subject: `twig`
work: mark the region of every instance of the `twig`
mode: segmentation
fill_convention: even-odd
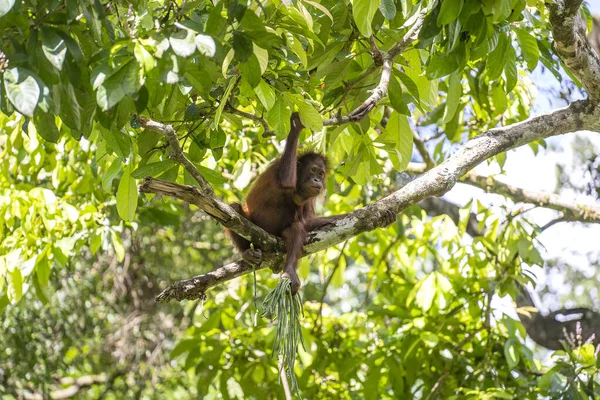
[[[341,263],[341,259],[344,253],[345,248],[348,242],[346,240],[343,244],[339,254],[335,265],[333,269],[324,286],[323,291],[321,296],[319,310],[317,314],[318,320],[319,321],[318,328],[316,326],[315,329],[320,328],[322,323],[322,311],[324,302],[328,288],[332,281],[334,275]]]
[[[247,118],[259,123],[263,126],[264,130],[263,137],[273,136],[274,132],[270,130],[268,124],[264,119],[253,114],[242,111],[235,108],[229,104],[227,104],[224,111],[234,114]]]
[[[436,165],[435,163],[432,159],[425,146],[424,141],[420,137],[416,131],[413,131],[413,140],[416,147],[418,151],[422,157],[424,162],[426,165],[427,169],[431,169],[432,168]]]
[[[279,358],[278,365],[278,367],[283,388],[286,400],[293,400],[293,398],[286,375],[284,365],[283,367],[283,362],[281,358]]]
[[[379,83],[370,96],[359,106],[345,116],[338,116],[327,119],[322,122],[324,126],[340,125],[351,122],[356,122],[361,120],[386,96],[393,67],[393,63],[394,59],[416,40],[418,34],[423,24],[426,10],[423,10],[414,16],[415,21],[412,27],[398,43],[387,52],[379,51],[373,37],[370,42],[375,65],[382,65],[382,71]]]
[[[140,117],[140,123],[142,127],[162,134],[167,140],[171,148],[171,153],[170,158],[182,165],[186,170],[196,181],[199,185],[201,190],[208,195],[213,196],[215,195],[214,190],[202,175],[197,168],[185,155],[179,143],[179,139],[172,125],[163,124],[155,121]]]

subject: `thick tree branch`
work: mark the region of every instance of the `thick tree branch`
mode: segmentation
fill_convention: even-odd
[[[576,332],[580,331],[580,336],[583,341],[591,339],[590,343],[596,345],[600,344],[600,313],[594,311],[586,308],[563,309],[544,315],[537,312],[531,312],[527,309],[537,308],[532,298],[527,289],[522,287],[520,293],[516,299],[517,306],[523,310],[519,312],[519,316],[529,336],[538,344],[549,349],[556,350],[563,350],[563,343],[572,348],[581,344],[576,341]],[[563,316],[563,320],[559,320],[557,316]]]
[[[464,178],[462,182],[469,184],[482,189],[486,191],[506,196],[516,202],[521,202],[528,203],[562,212],[565,220],[574,221],[600,223],[600,206],[596,205],[569,201],[559,195],[549,192],[528,190],[520,188],[498,181],[491,177],[482,176],[470,171]]]
[[[565,108],[546,114],[540,115],[510,126],[493,129],[468,141],[456,153],[441,164],[421,175],[397,191],[386,197],[348,214],[333,223],[318,230],[309,233],[309,239],[304,249],[304,255],[319,251],[344,241],[363,232],[372,230],[381,226],[385,210],[391,210],[397,213],[418,202],[432,196],[440,196],[450,190],[463,175],[485,160],[500,153],[534,141],[582,129],[600,130],[600,111],[590,101],[578,101]],[[214,285],[239,276],[250,271],[247,267],[243,270],[237,262],[211,272],[186,281],[187,292],[193,292],[195,287],[203,287],[196,293],[201,293]],[[156,300],[165,301],[175,297],[165,295]],[[258,268],[264,268],[273,264],[265,263]],[[169,287],[163,294],[173,290]],[[176,282],[174,286],[182,284]]]
[[[370,41],[373,53],[373,57],[376,65],[380,63],[383,67],[379,84],[372,90],[372,94],[359,106],[345,116],[337,116],[323,121],[324,126],[340,125],[351,122],[356,122],[361,120],[386,96],[393,67],[394,59],[406,49],[411,44],[415,41],[424,21],[426,10],[424,10],[414,16],[409,22],[413,23],[412,27],[408,31],[400,42],[399,42],[387,52],[380,51],[373,40]]]
[[[162,180],[146,177],[143,184],[139,188],[140,192],[164,195],[174,197],[195,205],[210,215],[223,225],[243,237],[260,246],[266,251],[273,251],[283,248],[282,241],[249,221],[240,215],[228,205],[219,200],[215,195],[214,190],[201,174],[198,169],[185,155],[179,143],[179,138],[171,125],[164,124],[143,118],[139,118],[142,127],[163,134],[167,140],[171,150],[170,158],[182,165],[194,178],[201,185],[199,189],[192,186],[182,185]]]
[[[256,225],[250,222],[239,214],[228,205],[222,202],[213,196],[207,196],[199,189],[193,186],[183,185],[150,177],[146,177],[143,183],[139,188],[139,192],[157,194],[176,198],[195,205],[207,213],[225,227],[226,227],[257,244],[267,252],[284,248],[282,242],[277,238]]]
[[[554,46],[557,53],[572,73],[578,77],[592,100],[600,100],[600,58],[597,53],[593,50],[590,43],[586,37],[586,29],[585,24],[579,15],[579,9],[583,0],[555,0],[547,4],[550,12],[550,20],[554,41]]]

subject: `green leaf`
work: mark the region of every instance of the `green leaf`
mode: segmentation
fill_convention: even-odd
[[[334,287],[338,288],[342,287],[345,282],[344,276],[346,271],[347,263],[346,257],[342,255],[339,260],[332,275],[331,282]]]
[[[413,290],[417,289],[414,295],[413,294],[416,305],[420,307],[423,312],[427,312],[431,307],[433,303],[434,298],[436,295],[436,290],[435,275],[432,273],[425,278],[419,282],[417,284]]]
[[[117,175],[121,172],[122,168],[122,162],[120,158],[116,158],[105,172],[102,178],[102,186],[103,190],[107,192],[111,192],[112,182]]]
[[[281,139],[286,137],[290,130],[290,123],[291,111],[282,98],[278,97],[273,106],[267,114],[267,121],[276,134],[277,137]]]
[[[507,95],[504,91],[502,85],[495,83],[492,88],[491,93],[491,102],[494,108],[492,113],[494,116],[499,115],[505,112],[508,106]]]
[[[446,104],[445,110],[442,119],[443,123],[448,123],[454,116],[459,105],[462,92],[461,79],[460,73],[455,73],[450,76],[449,81],[449,87],[447,95]]]
[[[518,75],[516,63],[516,57],[514,48],[511,46],[509,46],[507,53],[506,61],[504,69],[504,73],[506,78],[506,87],[505,89],[506,93],[510,93],[515,87],[517,83],[518,79]]]
[[[303,125],[307,128],[315,132],[321,131],[323,127],[321,115],[319,113],[313,106],[303,101],[296,101],[295,103],[298,108],[300,119]]]
[[[132,96],[137,93],[141,86],[139,71],[139,67],[135,59],[132,58],[123,64],[115,71],[111,73],[109,77],[104,79],[97,87],[96,100],[99,106],[105,111],[113,107],[127,95]]]
[[[227,179],[224,177],[218,172],[213,169],[208,168],[201,165],[196,165],[196,166],[200,172],[206,179],[211,185],[218,185],[216,186],[222,185],[227,182]]]
[[[235,0],[230,3],[230,4],[228,8],[228,18],[230,22],[234,19],[238,20],[236,21],[241,21],[246,11],[247,6],[241,3],[237,1],[239,0]]]
[[[119,262],[123,262],[125,255],[125,250],[123,245],[121,239],[115,230],[111,229],[110,231],[111,235],[111,242],[115,251],[115,253]]]
[[[15,0],[0,0],[0,17],[2,17],[8,13],[11,10],[15,3]]]
[[[215,128],[219,126],[223,110],[228,101],[230,95],[232,90],[236,83],[237,79],[234,77],[229,80],[228,86],[222,96],[220,103],[215,112],[213,127]]]
[[[463,6],[464,0],[443,0],[440,11],[438,16],[437,21],[438,26],[446,25],[453,21],[457,19]]]
[[[23,278],[20,270],[17,266],[13,266],[12,272],[6,276],[8,283],[8,292],[7,290],[8,297],[11,303],[15,303],[19,301],[23,294]]]
[[[36,261],[36,274],[38,282],[41,286],[46,286],[48,283],[51,271],[50,267],[50,263],[48,261],[47,257],[39,257]]]
[[[459,65],[454,53],[447,55],[443,55],[439,53],[431,55],[427,69],[426,73],[427,79],[432,80],[446,76],[451,74],[455,72],[459,69]]]
[[[261,75],[265,72],[268,67],[268,63],[269,59],[268,52],[267,50],[255,44],[253,44],[254,54],[259,62]]]
[[[133,167],[131,162],[125,169],[120,181],[119,184],[116,196],[117,210],[119,216],[126,221],[132,221],[134,218],[138,200],[138,194],[135,180],[131,175]]]
[[[539,60],[540,54],[536,39],[527,31],[519,28],[513,28],[513,30],[516,34],[519,45],[520,46],[522,55],[527,64],[529,71],[533,71],[537,65]]]
[[[391,21],[395,18],[396,14],[396,6],[394,1],[392,0],[381,0],[379,4],[379,9],[382,14],[386,19]]]
[[[191,84],[198,93],[208,93],[212,87],[213,82],[207,71],[205,67],[201,65],[188,65],[184,74],[185,79]]]
[[[407,117],[396,113],[392,113],[388,120],[384,133],[377,138],[375,142],[386,145],[384,148],[388,153],[395,169],[399,171],[406,169],[411,158],[413,147],[413,135]]]
[[[69,81],[62,84],[62,90],[60,98],[60,119],[70,128],[77,131],[82,131],[82,114],[83,110],[78,101],[73,85]]]
[[[155,66],[155,60],[151,53],[139,42],[136,42],[134,49],[134,55],[139,64],[143,66],[144,70],[147,72],[151,71]]]
[[[275,102],[275,93],[272,87],[267,83],[261,79],[258,85],[254,89],[257,96],[267,111],[271,109],[271,108]]]
[[[44,54],[53,67],[60,71],[63,65],[67,51],[67,47],[65,42],[61,36],[54,29],[46,28],[42,28],[42,49]]]
[[[235,58],[240,62],[246,62],[253,54],[253,44],[250,38],[243,34],[237,31],[233,31],[233,46]]]
[[[245,79],[253,88],[259,85],[261,78],[261,68],[258,59],[253,53],[250,58],[245,62],[239,64],[238,66],[242,74]]]
[[[173,167],[176,163],[171,160],[165,160],[163,161],[155,162],[147,164],[138,168],[131,173],[132,178],[141,179],[147,176],[156,177],[168,169]]]
[[[50,114],[37,110],[34,114],[33,121],[37,131],[45,140],[53,143],[57,143],[60,137],[60,133],[57,127],[54,115]]]
[[[109,149],[111,150],[119,157],[124,161],[128,158],[131,152],[131,138],[123,132],[116,130],[100,129],[100,133],[106,142]]]
[[[7,96],[17,111],[26,116],[31,118],[40,98],[41,90],[40,85],[32,74],[26,69],[19,67],[7,69],[4,73],[4,83]]]
[[[486,66],[487,74],[490,80],[495,80],[499,78],[504,68],[506,62],[507,56],[508,39],[506,34],[500,34],[498,39],[498,43],[494,50],[490,53],[488,57],[486,62]]]
[[[399,113],[405,115],[410,115],[410,111],[405,103],[402,95],[403,93],[402,88],[397,79],[393,74],[390,78],[390,81],[388,91],[388,95],[390,102],[391,106]]]
[[[296,54],[304,66],[307,69],[308,61],[306,52],[301,43],[291,32],[286,31],[285,33],[287,46]]]
[[[213,149],[220,148],[224,146],[226,141],[226,135],[224,131],[222,130],[220,126],[216,129],[211,131],[210,134],[209,144],[209,148]]]
[[[235,398],[239,400],[243,400],[245,398],[244,393],[242,387],[233,376],[227,380],[227,391],[229,398]]]
[[[504,354],[509,366],[511,369],[518,365],[520,358],[520,353],[518,348],[518,344],[515,339],[510,339],[505,342],[504,347]]]
[[[512,9],[511,4],[512,6],[512,0],[495,0],[494,4],[494,8],[493,23],[497,24],[503,21],[511,15]]]
[[[352,0],[352,9],[354,20],[357,26],[359,31],[363,36],[368,37],[372,36],[372,30],[371,25],[375,14],[378,8],[378,2],[373,0]]]

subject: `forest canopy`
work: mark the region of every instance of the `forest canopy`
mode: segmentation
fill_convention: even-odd
[[[600,320],[598,295],[598,245],[577,256],[565,252],[556,257],[544,246],[544,235],[580,226],[578,241],[587,242],[600,220],[600,144],[596,134],[575,135],[579,131],[600,132],[600,67],[598,23],[583,0],[212,0],[0,0],[0,393],[5,399],[150,398],[262,399],[287,397],[272,349],[277,323],[257,316],[263,299],[277,285],[284,255],[282,241],[242,217],[230,205],[245,198],[254,178],[282,153],[294,111],[303,124],[299,150],[324,154],[330,167],[316,214],[346,216],[309,233],[299,268],[304,315],[300,320],[305,343],[294,369],[303,398],[429,399],[600,398]],[[558,181],[550,191],[507,183],[509,163],[519,161],[536,175]],[[226,227],[263,249],[263,262],[255,268],[241,261],[224,233]],[[461,187],[469,187],[469,199],[460,205],[447,198]],[[547,276],[559,276],[564,284],[555,294]],[[548,168],[539,167],[550,153],[560,161]],[[384,222],[391,211],[398,217],[388,228]],[[542,303],[534,292],[536,282],[543,292]]]

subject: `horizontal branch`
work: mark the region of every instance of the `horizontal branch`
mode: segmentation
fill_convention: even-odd
[[[213,287],[256,270],[269,268],[276,272],[280,271],[285,258],[283,253],[264,254],[260,266],[254,268],[249,264],[239,260],[216,269],[205,274],[199,275],[192,278],[175,282],[162,291],[155,299],[156,302],[165,303],[174,300],[180,301],[198,299],[204,297],[207,290]]]
[[[461,181],[484,190],[490,192],[505,196],[516,202],[521,202],[528,203],[562,212],[565,220],[585,222],[600,223],[600,206],[596,205],[570,201],[557,194],[549,192],[529,190],[520,188],[498,181],[492,177],[479,175],[473,172],[469,172]]]
[[[576,101],[568,107],[534,117],[522,122],[505,127],[493,129],[468,141],[452,156],[439,165],[421,175],[389,196],[354,211],[320,229],[310,232],[308,240],[303,250],[305,255],[316,252],[337,244],[359,234],[382,226],[385,212],[391,210],[397,213],[422,200],[432,196],[441,196],[451,189],[462,176],[479,164],[487,159],[503,152],[531,142],[582,129],[600,130],[600,111],[590,101]],[[211,272],[212,275],[216,274],[220,277],[218,283],[237,277],[247,272],[247,270],[241,270],[237,262]],[[193,278],[195,282],[184,281],[196,285],[202,285],[202,293],[213,285],[214,279],[206,274]],[[264,264],[259,268],[266,268]]]
[[[173,197],[187,202],[196,206],[207,213],[225,227],[230,229],[258,245],[266,251],[272,251],[284,248],[281,240],[270,234],[240,215],[228,205],[224,203],[215,197],[206,195],[199,189],[193,186],[183,185],[150,177],[146,177],[143,183],[139,188],[139,192],[156,194]]]
[[[528,190],[504,183],[490,176],[483,176],[470,171],[461,180],[461,182],[477,187],[487,192],[502,195],[511,199],[516,202],[528,203],[562,212],[564,217],[558,222],[565,221],[573,221],[595,223],[600,223],[600,205],[596,205],[588,203],[583,203],[569,200],[557,194],[545,191]],[[423,173],[429,169],[425,163],[410,163],[406,170],[408,173],[418,174]]]

